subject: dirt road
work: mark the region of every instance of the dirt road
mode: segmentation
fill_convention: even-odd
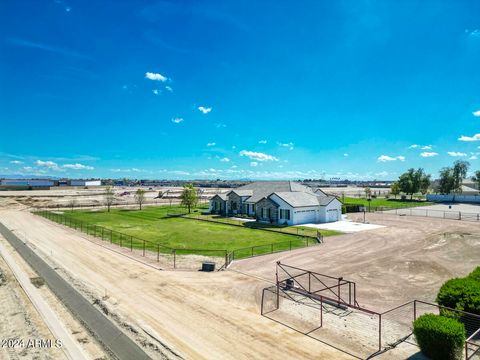
[[[0,219],[7,227],[25,231],[28,241],[47,257],[49,262],[59,267],[59,272],[72,281],[76,288],[96,299],[106,313],[122,325],[130,335],[146,345],[154,358],[233,359],[272,359],[351,358],[344,353],[271,321],[259,315],[261,289],[269,284],[258,279],[228,271],[213,273],[159,271],[89,242],[73,230],[63,228],[44,219],[18,209],[0,210]]]

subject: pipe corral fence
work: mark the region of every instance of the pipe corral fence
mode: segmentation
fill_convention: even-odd
[[[261,311],[262,315],[315,339],[331,345],[354,356],[365,358],[369,358],[389,350],[404,342],[417,346],[412,334],[414,320],[426,313],[440,314],[446,311],[454,314],[464,324],[467,338],[464,351],[465,359],[480,359],[480,316],[420,300],[414,300],[382,312],[369,309],[359,304],[356,297],[357,283],[340,277],[335,277],[291,266],[278,262],[276,268],[276,284],[262,290]]]

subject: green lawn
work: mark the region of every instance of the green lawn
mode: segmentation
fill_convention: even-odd
[[[111,209],[110,213],[105,210],[93,211],[87,210],[67,211],[63,213],[67,220],[58,215],[54,220],[76,228],[109,241],[120,244],[125,247],[143,248],[143,240],[147,240],[146,247],[155,251],[158,245],[177,249],[177,253],[190,253],[222,256],[227,251],[257,246],[259,248],[236,251],[236,258],[273,251],[278,251],[305,246],[307,241],[309,245],[315,243],[314,239],[305,239],[301,237],[283,233],[259,230],[246,226],[242,227],[183,218],[166,216],[170,213],[181,213],[182,209],[178,207],[160,206],[156,207],[150,206],[142,210],[122,209]],[[128,236],[106,232],[101,227],[119,232]],[[324,236],[339,234],[335,232],[325,231]],[[160,252],[168,252],[171,250],[164,248],[160,248]],[[296,228],[289,228],[293,234],[296,234]],[[200,214],[201,209],[193,214]],[[86,224],[91,224],[86,230]]]
[[[397,208],[412,207],[429,205],[434,204],[431,202],[415,200],[388,199],[380,198],[373,198],[370,203],[370,207],[386,207]],[[344,202],[348,204],[356,204],[365,206],[369,206],[367,199],[363,198],[357,198],[345,197]]]

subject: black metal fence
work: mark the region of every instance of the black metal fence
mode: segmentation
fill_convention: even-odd
[[[145,258],[162,266],[175,269],[179,268],[184,269],[197,269],[201,267],[201,262],[206,261],[214,261],[219,269],[225,269],[232,261],[262,255],[285,251],[290,251],[295,249],[317,245],[321,243],[318,239],[314,239],[307,237],[297,237],[289,241],[266,244],[231,250],[221,249],[173,248],[131,235],[120,232],[98,225],[85,222],[59,212],[43,210],[38,210],[33,213],[55,222],[83,232],[111,245],[119,246],[123,250]]]

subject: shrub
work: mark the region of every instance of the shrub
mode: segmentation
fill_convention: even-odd
[[[478,267],[474,269],[467,277],[473,279],[477,281],[480,281],[480,267]]]
[[[437,296],[437,300],[438,304],[448,307],[480,315],[480,282],[470,277],[465,278],[455,278],[449,280],[442,285]],[[444,312],[445,316],[448,313]]]
[[[416,319],[413,324],[413,332],[416,338],[418,344],[422,352],[433,360],[448,360],[459,359],[462,355],[463,345],[465,341],[465,329],[463,324],[453,319],[439,315],[429,314],[425,314]]]

